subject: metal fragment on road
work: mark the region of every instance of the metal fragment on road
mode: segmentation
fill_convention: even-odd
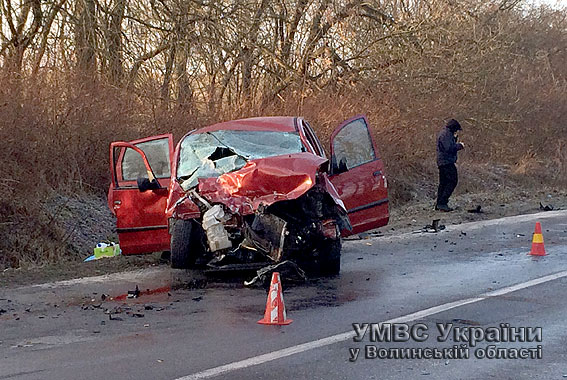
[[[244,286],[250,286],[259,283],[260,285],[265,283],[269,275],[276,270],[283,273],[286,273],[286,278],[294,277],[299,279],[301,281],[307,281],[307,277],[305,273],[297,264],[289,260],[287,260],[280,263],[272,265],[267,266],[262,268],[257,271],[257,275],[249,281],[244,281]]]

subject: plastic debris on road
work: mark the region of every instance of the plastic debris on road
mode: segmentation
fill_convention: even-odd
[[[94,248],[93,252],[94,254],[85,259],[84,262],[92,261],[100,259],[106,257],[112,257],[116,256],[121,255],[122,252],[119,245],[113,242],[108,243],[98,243],[96,247]]]

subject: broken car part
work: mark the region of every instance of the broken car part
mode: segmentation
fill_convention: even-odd
[[[384,169],[364,116],[357,116],[342,123],[331,135],[328,159],[322,145],[308,122],[299,117],[266,117],[227,121],[192,131],[183,137],[174,150],[171,134],[128,142],[111,143],[111,185],[109,189],[109,205],[117,217],[117,231],[124,254],[158,251],[170,251],[172,268],[203,266],[210,268],[230,268],[258,263],[264,266],[291,260],[306,270],[335,274],[340,270],[340,237],[384,226],[388,221],[387,183]],[[155,186],[147,186],[155,181]]]

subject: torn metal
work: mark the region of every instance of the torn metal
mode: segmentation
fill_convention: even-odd
[[[312,261],[326,241],[336,241],[340,239],[340,231],[351,228],[345,207],[327,176],[321,174],[326,172],[328,163],[326,159],[307,152],[301,152],[301,142],[297,134],[280,132],[257,132],[221,130],[188,136],[181,144],[181,152],[178,170],[178,178],[171,191],[177,199],[173,205],[168,204],[167,214],[174,219],[191,219],[196,222],[193,228],[201,231],[202,238],[197,247],[201,254],[197,261],[211,268],[231,268],[252,263],[261,263],[267,266],[290,260],[300,263]]]
[[[262,268],[258,270],[256,276],[250,280],[244,282],[244,286],[253,286],[258,285],[262,286],[267,283],[271,277],[273,272],[278,271],[282,276],[286,278],[286,281],[303,282],[307,281],[307,277],[305,273],[297,264],[292,261],[287,260],[276,264],[267,266]]]
[[[325,241],[334,241],[340,239],[340,229],[344,226],[348,227],[348,220],[344,211],[338,207],[331,197],[323,188],[315,186],[298,198],[273,203],[268,206],[260,203],[253,214],[244,215],[233,211],[227,205],[220,203],[212,204],[196,192],[191,192],[189,196],[198,206],[202,213],[198,227],[203,229],[202,256],[206,258],[207,268],[234,269],[241,263],[243,269],[250,269],[246,264],[253,263],[262,263],[267,266],[290,260],[300,264],[312,260]]]

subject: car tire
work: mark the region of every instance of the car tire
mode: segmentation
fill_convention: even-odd
[[[326,239],[323,243],[320,250],[320,257],[319,261],[320,271],[321,275],[338,275],[340,271],[341,261],[341,250],[342,246],[341,239]]]
[[[176,220],[172,228],[171,237],[171,268],[183,269],[193,267],[199,252],[197,233],[195,226],[195,222],[191,220]]]

